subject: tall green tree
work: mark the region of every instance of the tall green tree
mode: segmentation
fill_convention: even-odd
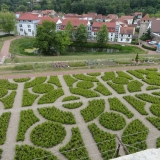
[[[97,41],[99,45],[103,45],[107,43],[108,41],[108,29],[106,25],[104,24],[103,24],[98,32],[97,37]]]
[[[87,40],[88,35],[86,26],[83,24],[79,24],[81,25],[77,27],[77,31],[75,35],[76,41],[78,43],[82,44],[86,42]]]
[[[72,21],[68,21],[66,27],[65,26],[65,31],[68,32],[69,35],[71,39],[73,38],[74,28],[71,22]]]

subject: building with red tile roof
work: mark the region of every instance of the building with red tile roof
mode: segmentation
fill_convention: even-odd
[[[125,20],[129,23],[127,24],[132,24],[133,22],[134,16],[121,16],[122,21],[123,20]]]
[[[142,12],[136,12],[135,11],[134,16],[137,16],[138,19],[141,19],[142,17]]]

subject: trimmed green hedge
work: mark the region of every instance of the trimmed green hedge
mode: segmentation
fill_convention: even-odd
[[[160,117],[160,105],[158,104],[152,104],[150,108],[150,110],[152,113],[153,114],[156,116]]]
[[[83,105],[83,102],[73,102],[75,103],[71,103],[63,104],[64,109],[65,108],[72,109],[78,108]]]
[[[50,83],[54,84],[58,87],[62,87],[62,86],[59,80],[58,76],[50,76],[50,80],[49,78],[48,83]]]
[[[1,98],[8,94],[8,90],[6,89],[1,88],[0,91],[0,98]]]
[[[106,72],[105,71],[104,76],[100,77],[104,80],[102,81],[106,81],[114,79],[116,76],[114,72]]]
[[[80,81],[77,83],[77,87],[85,89],[89,89],[93,87],[94,86],[93,82],[87,81]]]
[[[112,82],[118,84],[128,84],[129,83],[128,79],[127,79],[123,77],[114,77],[116,78],[112,79]]]
[[[153,90],[160,89],[160,87],[158,86],[149,86],[145,89],[148,90]]]
[[[4,79],[0,79],[0,89],[5,89],[12,90],[16,90],[18,86],[18,84],[12,83],[11,84],[8,80]]]
[[[17,78],[13,79],[14,81],[20,83],[25,82],[30,80],[32,78],[27,77],[29,78]]]
[[[78,80],[69,75],[64,75],[63,77],[68,87],[73,87],[73,85],[77,80],[78,82]]]
[[[73,74],[74,77],[80,80],[89,81],[94,82],[98,82],[99,81],[96,77],[92,77],[82,74]]]
[[[133,92],[137,92],[141,91],[141,88],[143,85],[144,84],[136,80],[129,82],[127,86],[128,90],[128,91],[132,93]]]
[[[156,144],[157,148],[160,148],[160,136],[158,139],[157,137],[157,141]]]
[[[156,48],[149,47],[144,45],[143,43],[142,46],[142,47],[149,50],[156,51]]]
[[[126,73],[122,71],[118,71],[115,73],[117,73],[119,77],[123,77],[128,79],[129,80],[133,80],[133,78],[131,76]]]
[[[150,116],[145,118],[151,123],[159,130],[160,130],[160,117],[152,117]]]
[[[112,88],[119,94],[125,94],[126,92],[124,86],[125,85],[120,84],[116,84],[111,82],[107,82],[108,85]]]
[[[50,91],[54,90],[54,89],[53,85],[44,83],[45,84],[39,84],[33,87],[32,90],[33,92],[41,94],[48,93]]]
[[[98,76],[102,74],[99,72],[95,72],[93,73],[87,73],[87,75],[92,76]]]
[[[3,150],[1,148],[0,150],[0,160],[2,158],[2,154]]]
[[[144,76],[142,73],[137,72],[134,70],[127,70],[127,72],[140,79],[144,79],[143,75]]]
[[[68,101],[79,100],[80,98],[81,97],[71,95],[71,96],[64,97],[62,101],[63,102]]]

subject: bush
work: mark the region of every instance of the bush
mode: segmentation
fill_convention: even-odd
[[[100,76],[102,74],[100,72],[96,72],[94,73],[87,73],[87,75],[92,76]]]
[[[54,89],[53,85],[49,84],[44,84],[46,83],[42,84],[39,84],[33,87],[32,90],[33,92],[41,94],[47,93],[53,90],[54,90]]]
[[[155,85],[160,86],[160,80],[156,79],[143,79],[143,81],[150,85]]]
[[[111,87],[119,94],[125,94],[126,92],[124,88],[124,85],[120,84],[115,84],[111,82],[107,82],[107,84]]]
[[[160,96],[160,92],[152,92],[153,96],[154,95]]]
[[[81,81],[77,83],[77,87],[85,89],[89,89],[93,87],[94,86],[93,82],[87,81]]]
[[[35,115],[33,111],[34,110],[29,109],[27,110],[21,111],[20,115],[20,119],[18,131],[17,137],[16,141],[24,141],[25,137],[25,134],[28,128],[30,127],[34,124],[40,120],[35,116]]]
[[[64,97],[62,101],[63,102],[68,101],[79,100],[80,98],[81,97],[73,96],[72,95],[70,96]]]
[[[115,152],[116,146],[116,139],[115,134],[107,133],[109,132],[104,132],[104,131],[99,129],[95,123],[91,123],[93,124],[89,124],[88,127],[90,131],[91,132],[94,139],[97,144],[98,148],[101,153],[102,156],[105,160],[112,159]]]
[[[59,80],[57,76],[50,76],[50,80],[49,78],[48,83],[50,83],[54,84],[58,87],[62,87]]]
[[[116,97],[114,98],[108,98],[108,99],[110,106],[110,110],[112,110],[120,112],[127,116],[129,118],[131,118],[135,115],[130,111],[129,111],[127,107],[117,98]]]
[[[127,81],[129,80],[123,77],[114,77],[116,78],[112,79],[112,82],[118,84],[128,84],[129,81]]]
[[[126,124],[126,122],[124,118],[122,118],[124,117],[116,113],[112,112],[105,112],[107,113],[103,113],[99,118],[99,121],[101,125],[108,129],[114,130],[114,131],[123,129]]]
[[[2,154],[3,150],[1,148],[0,150],[0,160],[2,158]]]
[[[100,100],[95,100],[89,101],[89,105],[85,108],[81,110],[81,114],[83,117],[85,121],[86,122],[87,122],[91,121],[97,117],[104,111],[105,105],[105,101],[102,99],[98,99]]]
[[[11,114],[10,112],[7,112],[3,113],[0,117],[0,138],[1,136],[0,141],[0,145],[3,145],[5,143],[6,139],[6,134],[8,127],[9,122]]]
[[[94,82],[98,82],[99,80],[95,77],[85,76],[87,75],[81,74],[74,74],[73,76],[78,79],[81,80]]]
[[[83,105],[83,102],[73,102],[75,103],[71,103],[63,104],[63,107],[70,109],[73,109],[78,108]]]
[[[157,137],[157,141],[156,144],[157,148],[160,148],[160,136],[158,139]]]
[[[146,46],[143,44],[142,43],[142,47],[149,50],[156,51],[157,48],[154,48]]]
[[[127,70],[127,72],[140,79],[144,79],[143,74],[135,71],[133,70]]]
[[[86,63],[84,62],[68,62],[68,65],[71,67],[81,67],[86,66]]]
[[[13,79],[14,81],[19,83],[20,82],[25,82],[30,80],[30,78],[17,78]]]
[[[132,104],[132,108],[133,106],[140,114],[144,115],[148,115],[148,114],[145,109],[146,102],[141,101],[132,96],[125,96],[123,97],[131,106]]]
[[[0,91],[2,89],[15,90],[17,89],[18,85],[13,83],[10,83],[8,80],[4,79],[0,79]]]
[[[117,73],[119,77],[123,77],[128,79],[129,80],[133,80],[133,78],[131,76],[126,73],[122,71],[118,71],[115,73]]]
[[[34,65],[29,64],[25,64],[23,65],[16,65],[14,68],[14,70],[30,70],[34,69],[33,66]]]
[[[160,87],[158,86],[149,86],[145,89],[148,90],[153,90],[160,89]]]
[[[72,113],[70,112],[68,112],[62,111],[53,106],[53,107],[38,108],[39,113],[45,118],[48,120],[56,122],[59,122],[65,124],[73,124],[77,123],[75,121],[75,119]]]
[[[78,80],[74,78],[69,75],[64,75],[63,77],[68,87],[73,87],[73,84]]]
[[[82,159],[85,157],[86,160],[90,160],[90,158],[88,158],[88,153],[84,144],[83,140],[81,136],[81,134],[78,128],[78,127],[76,128],[72,128],[72,136],[69,142],[67,143],[69,144],[67,144],[59,149],[59,150],[66,158],[71,160],[76,159],[74,160],[79,159],[83,158]]]
[[[128,90],[128,91],[132,93],[132,92],[136,92],[141,91],[141,88],[143,85],[144,84],[136,80],[129,82],[127,86]]]
[[[160,117],[150,117],[150,116],[145,118],[151,123],[159,130],[160,130]]]
[[[152,113],[153,114],[156,116],[160,117],[160,105],[158,104],[152,104],[150,108],[150,110]]]
[[[1,88],[0,91],[0,98],[1,98],[8,94],[8,90],[6,89]]]
[[[114,79],[116,76],[114,72],[106,72],[105,71],[104,76],[100,77],[104,80],[102,81],[106,81]]]
[[[32,106],[32,105],[36,99],[39,95],[34,94],[30,93],[26,88],[23,92],[22,105],[22,107],[31,106]]]

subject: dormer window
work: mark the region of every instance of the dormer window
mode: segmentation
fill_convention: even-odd
[[[130,34],[127,36],[130,37]]]
[[[94,30],[97,30],[96,26],[95,28],[94,26]]]
[[[145,20],[144,21],[145,23]]]

